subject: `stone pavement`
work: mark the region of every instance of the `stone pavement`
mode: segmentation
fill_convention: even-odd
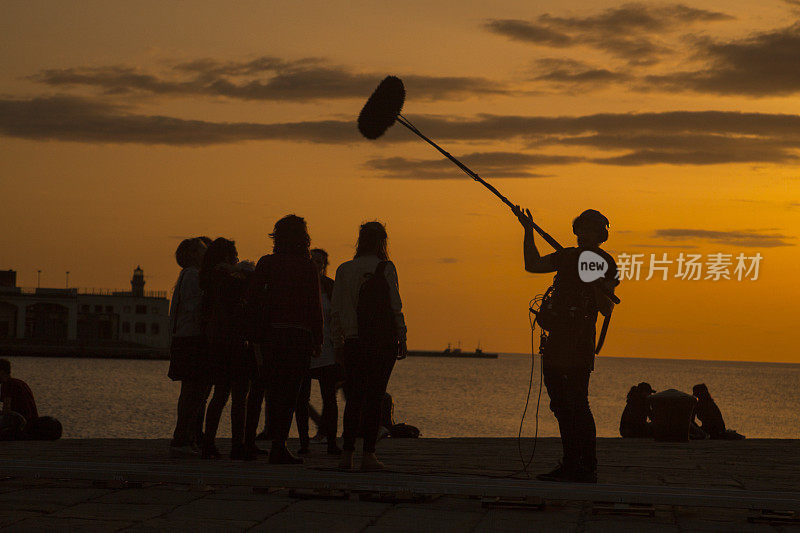
[[[313,448],[314,455],[301,467],[271,467],[263,461],[248,463],[229,461],[170,460],[166,456],[167,440],[66,440],[54,442],[0,443],[0,526],[5,531],[151,531],[155,530],[196,531],[390,531],[573,531],[578,532],[611,531],[682,531],[800,531],[800,526],[747,522],[752,510],[657,505],[643,509],[645,516],[634,516],[635,508],[610,513],[590,501],[546,500],[544,510],[496,508],[483,505],[480,498],[438,494],[415,500],[410,494],[383,495],[386,501],[369,501],[366,494],[336,492],[325,495],[304,491],[248,486],[197,486],[189,480],[125,483],[112,479],[81,479],[78,466],[118,463],[156,467],[170,466],[171,471],[197,469],[231,473],[273,472],[277,469],[304,475],[334,466],[336,460],[325,455],[323,447]],[[750,440],[735,443],[706,441],[683,444],[660,444],[644,440],[599,439],[600,483],[756,491],[800,492],[800,441]],[[516,439],[413,439],[380,442],[379,454],[394,471],[436,480],[438,476],[483,476],[497,478],[514,473],[520,465]],[[59,474],[60,479],[49,479],[44,465],[39,478],[10,476],[4,466],[33,461],[67,463],[76,466],[76,475]],[[539,439],[534,473],[550,468],[561,448],[557,439]],[[522,451],[529,455],[532,441],[525,439]]]

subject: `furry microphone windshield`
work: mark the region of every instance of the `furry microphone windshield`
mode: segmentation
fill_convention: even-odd
[[[387,76],[378,86],[369,98],[360,113],[357,121],[359,130],[363,136],[369,139],[376,139],[383,135],[387,129],[393,125],[402,109],[405,97],[405,89],[402,81],[397,76]]]

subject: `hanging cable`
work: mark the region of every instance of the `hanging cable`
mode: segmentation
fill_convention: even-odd
[[[522,434],[524,423],[530,403],[530,398],[532,390],[536,364],[535,365],[537,350],[535,344],[536,334],[536,314],[543,299],[544,295],[538,295],[529,301],[528,315],[531,332],[531,368],[529,378],[529,383],[524,407],[518,431],[517,442],[518,452],[522,466],[521,470],[515,472],[506,477],[515,477],[519,475],[523,475],[527,478],[531,478],[528,469],[533,463],[538,440],[539,424],[539,414],[543,380],[542,369],[540,364],[540,371],[538,392],[536,405],[534,443],[532,453],[528,459],[525,458],[522,449]],[[547,335],[543,331],[541,336]]]

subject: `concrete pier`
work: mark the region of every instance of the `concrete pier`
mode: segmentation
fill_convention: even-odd
[[[312,445],[312,454],[302,466],[269,466],[264,459],[255,462],[183,460],[169,459],[167,440],[127,440],[103,439],[0,443],[0,527],[13,531],[59,530],[122,531],[158,530],[227,531],[602,531],[800,531],[800,440],[703,441],[668,445],[647,440],[599,439],[600,483],[596,485],[541,483],[528,478],[522,470],[517,439],[384,439],[377,450],[391,471],[378,473],[340,472],[335,469],[337,458],[326,456],[324,446]],[[559,439],[539,439],[531,475],[550,469],[560,455]],[[531,438],[522,440],[522,455],[528,460],[533,446]],[[220,439],[221,451],[227,451],[227,440]]]

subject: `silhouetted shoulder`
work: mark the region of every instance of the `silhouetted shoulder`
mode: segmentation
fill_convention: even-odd
[[[385,261],[386,264],[384,268],[385,271],[392,273],[396,276],[397,274],[397,269],[395,265],[392,261],[388,260]]]
[[[256,265],[256,270],[260,271],[264,269],[269,260],[271,256],[268,254],[269,255],[265,255],[260,258]]]

